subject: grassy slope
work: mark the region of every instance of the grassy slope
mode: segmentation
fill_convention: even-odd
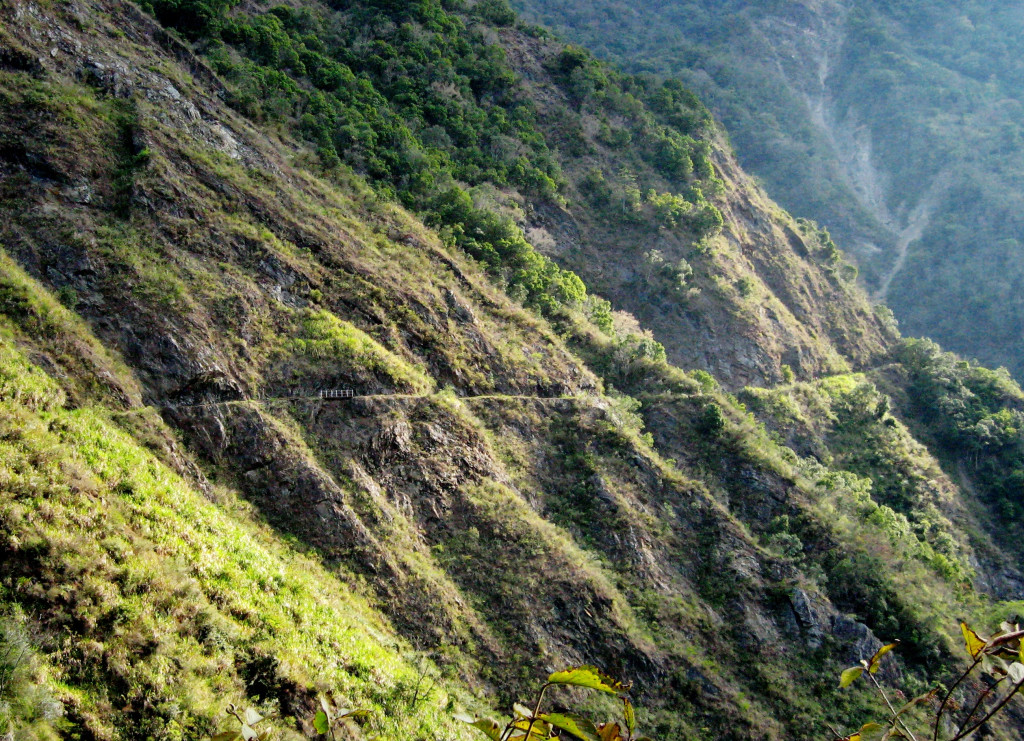
[[[3,401],[11,416],[3,461],[19,484],[4,488],[5,547],[25,578],[4,583],[4,601],[26,609],[42,632],[37,643],[75,730],[103,737],[189,736],[214,726],[223,700],[262,697],[286,715],[308,710],[318,689],[376,709],[373,721],[386,738],[444,737],[446,696],[484,687],[505,702],[561,662],[595,661],[638,680],[645,727],[662,738],[812,738],[820,721],[862,716],[870,707],[863,695],[836,693],[833,678],[853,647],[830,627],[838,614],[826,597],[879,630],[908,638],[911,674],[922,676],[949,647],[944,635],[959,585],[944,579],[914,533],[895,529],[860,481],[809,464],[775,443],[705,376],[693,377],[635,351],[634,338],[603,333],[575,312],[564,312],[556,329],[501,294],[476,266],[400,209],[379,199],[354,176],[319,177],[306,152],[281,132],[268,135],[221,104],[202,65],[126,5],[106,2],[84,24],[64,8],[35,10],[20,27],[61,30],[113,65],[127,61],[135,108],[73,77],[77,58],[59,50],[44,69],[0,70],[4,144],[21,147],[27,157],[3,161],[4,259],[0,298],[8,372]],[[305,402],[255,404],[239,398],[344,385],[389,395],[341,407]],[[406,639],[448,675],[428,701],[408,709],[420,654],[404,660]],[[780,550],[763,525],[787,512],[807,555]],[[168,426],[140,404],[216,400],[226,403],[167,411]],[[643,399],[647,436],[629,398],[602,396],[600,379]],[[793,611],[799,588],[816,606],[816,623],[801,623]],[[131,649],[147,657],[134,669],[120,661]],[[770,221],[755,198],[748,216]],[[64,630],[75,652],[61,653]]]
[[[60,385],[26,360],[6,319],[0,354],[3,506],[0,510],[5,568],[1,588],[5,605],[17,604],[39,636],[37,649],[47,654],[46,669],[37,675],[64,706],[65,717],[56,726],[93,737],[190,737],[215,730],[226,702],[256,703],[309,720],[319,691],[343,706],[365,707],[374,711],[367,728],[393,738],[457,738],[444,682],[414,708],[408,696],[420,670],[404,654],[410,650],[343,571],[325,569],[319,559],[269,529],[235,491],[205,485],[205,492],[180,476],[140,443],[137,429],[125,428],[122,414],[91,404],[72,409]],[[174,438],[155,416],[139,424],[154,437],[171,446]]]

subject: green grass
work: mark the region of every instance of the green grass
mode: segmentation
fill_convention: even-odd
[[[192,738],[216,729],[226,702],[253,703],[246,695],[262,692],[267,709],[282,699],[300,706],[316,693],[329,694],[342,704],[371,709],[370,727],[387,739],[460,738],[449,717],[451,694],[442,686],[415,708],[404,707],[402,693],[417,671],[402,655],[409,650],[343,576],[326,571],[316,556],[302,554],[262,525],[231,491],[219,490],[214,504],[144,450],[97,409],[63,409],[61,391],[4,340],[0,345],[0,530],[9,565],[0,583],[0,600],[32,614],[46,635],[42,656],[54,659],[48,686],[66,705],[70,727],[108,738]],[[273,667],[258,688],[244,680],[256,666]]]
[[[68,390],[75,401],[104,401],[119,405],[136,401],[140,398],[140,391],[125,364],[94,337],[86,324],[75,313],[64,306],[0,248],[0,335],[9,340],[16,337],[24,344],[42,352],[64,371]],[[32,384],[27,383],[28,378],[41,378],[44,374],[36,368],[20,367],[15,360],[8,371],[13,374],[9,380],[11,388],[23,392]],[[27,382],[23,387],[17,380],[23,376]],[[62,393],[51,387],[47,392]]]
[[[389,381],[398,390],[424,394],[434,389],[433,381],[419,368],[388,350],[360,329],[325,310],[304,310],[300,316],[301,335],[289,343],[292,351],[318,361],[329,361],[340,364],[341,372],[368,371]]]

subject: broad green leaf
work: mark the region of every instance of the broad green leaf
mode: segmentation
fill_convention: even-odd
[[[313,722],[314,729],[321,735],[328,733],[330,724],[328,714],[323,710],[321,710],[316,713]]]
[[[983,671],[995,677],[1005,677],[1008,673],[1009,667],[1006,661],[999,657],[993,654],[984,654],[982,658],[981,666]]]
[[[899,645],[899,641],[895,641],[891,643],[883,646],[872,656],[869,662],[869,672],[874,675],[879,669],[879,662],[883,656],[894,649]]]
[[[243,723],[241,727],[241,735],[244,741],[258,741],[259,735],[254,729],[247,724]]]
[[[234,730],[230,730],[219,733],[212,737],[211,741],[235,741],[240,738],[239,732]]]
[[[463,715],[457,715],[456,719],[478,729],[493,741],[501,741],[501,730],[497,723],[489,719],[475,719],[469,716]]]
[[[845,688],[849,686],[861,676],[864,671],[864,667],[852,667],[842,672],[840,682],[840,687]]]
[[[886,734],[887,728],[877,723],[867,723],[861,727],[860,731],[861,741],[882,741]]]
[[[961,621],[961,628],[965,640],[966,648],[972,658],[977,659],[986,646],[987,642],[983,639],[965,623]]]
[[[630,685],[616,680],[592,666],[580,666],[551,674],[548,680],[550,684],[562,684],[578,686],[614,694],[618,694],[629,690]]]
[[[251,726],[255,726],[263,720],[264,720],[263,716],[252,708],[248,708],[245,712],[244,717],[247,724]]]
[[[624,705],[624,718],[627,728],[631,735],[635,730],[636,726],[634,709],[629,699],[624,697],[623,699]]]
[[[596,726],[588,719],[575,715],[570,714],[548,713],[539,716],[551,725],[564,731],[584,741],[601,741]]]

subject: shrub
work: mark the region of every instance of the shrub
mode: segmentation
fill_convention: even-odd
[[[722,431],[725,427],[725,417],[722,409],[716,402],[710,402],[704,408],[698,420],[698,429],[704,432],[712,434],[716,434]]]
[[[756,284],[754,280],[748,276],[744,276],[736,282],[736,287],[741,296],[745,298],[751,297],[755,293]]]
[[[507,0],[479,0],[474,9],[475,14],[497,26],[510,26],[516,21],[516,13],[509,5]]]
[[[155,14],[162,23],[176,28],[188,37],[193,38],[217,33],[223,26],[225,12],[236,4],[238,0],[153,0],[142,3],[143,8]]]

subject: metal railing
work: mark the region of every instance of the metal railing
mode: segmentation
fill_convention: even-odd
[[[322,399],[349,399],[354,397],[354,391],[351,389],[327,389],[319,391],[319,396]]]

